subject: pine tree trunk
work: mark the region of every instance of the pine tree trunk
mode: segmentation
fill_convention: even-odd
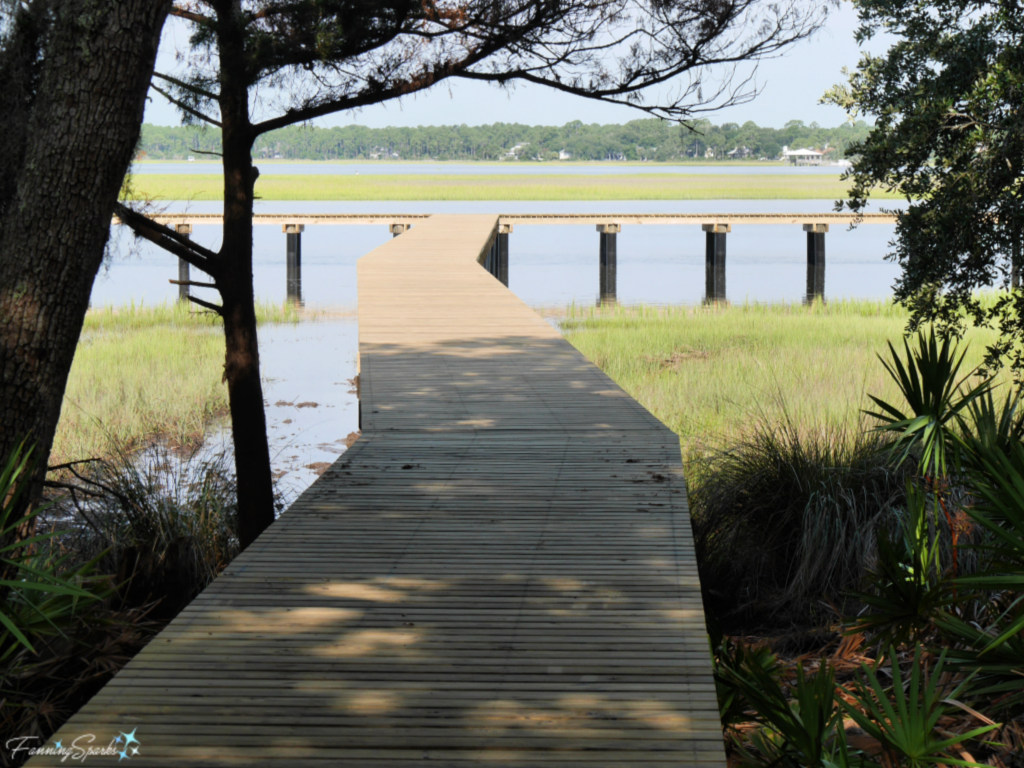
[[[152,75],[160,34],[170,3],[166,0],[66,0],[53,4],[53,32],[44,54],[43,76],[32,109],[21,172],[0,228],[0,461],[6,458],[22,438],[34,443],[39,466],[30,500],[38,499],[60,412],[67,379],[97,271],[101,263],[111,224],[112,211],[138,139],[149,81]]]
[[[238,490],[239,535],[241,546],[245,548],[274,521],[274,502],[263,395],[260,376],[252,265],[253,193],[257,171],[252,164],[251,152],[255,137],[248,111],[248,85],[243,37],[235,26],[226,23],[220,31],[221,71],[220,107],[221,111],[224,182],[224,210],[223,241],[219,262],[218,288],[221,294],[226,347],[225,378],[228,386]]]

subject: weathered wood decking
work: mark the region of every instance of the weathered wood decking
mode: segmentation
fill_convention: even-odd
[[[413,766],[674,766],[724,766],[724,761],[677,438],[477,264],[498,223],[494,216],[433,216],[359,261],[362,436],[263,536],[59,732],[65,746],[84,733],[95,733],[98,743],[132,729],[141,745],[131,765]],[[117,758],[89,758],[97,766]]]

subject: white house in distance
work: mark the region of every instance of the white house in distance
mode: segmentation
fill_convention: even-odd
[[[805,148],[791,150],[787,147],[783,147],[783,159],[795,165],[821,165],[823,161],[824,152]]]

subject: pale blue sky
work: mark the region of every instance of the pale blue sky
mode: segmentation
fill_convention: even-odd
[[[475,125],[501,122],[537,125],[560,125],[578,119],[588,123],[621,123],[646,116],[627,107],[610,105],[570,96],[536,86],[522,86],[509,93],[483,83],[451,81],[412,97],[356,112],[342,113],[320,120],[315,124],[328,126],[358,124],[373,127],[464,124]],[[852,36],[858,19],[850,1],[845,0],[816,38],[797,44],[782,58],[761,62],[756,80],[763,91],[753,102],[706,115],[713,123],[753,121],[762,126],[780,127],[794,119],[830,126],[840,125],[846,117],[841,109],[817,104],[823,91],[842,80],[841,68],[854,68],[861,54]],[[172,69],[175,49],[184,47],[188,33],[179,21],[166,28],[157,69]],[[175,108],[153,91],[146,110],[146,122],[162,125],[180,124]],[[880,53],[884,41],[874,41],[871,48]]]

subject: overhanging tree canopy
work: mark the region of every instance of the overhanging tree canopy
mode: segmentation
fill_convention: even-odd
[[[121,218],[135,230],[211,275],[223,301],[219,304],[192,299],[223,316],[227,349],[225,376],[228,385],[239,490],[240,536],[245,547],[274,519],[273,499],[259,368],[252,280],[252,209],[256,171],[251,156],[253,142],[262,133],[337,112],[400,98],[456,77],[509,86],[521,81],[628,107],[683,122],[703,112],[754,97],[750,76],[733,79],[736,65],[773,55],[819,28],[831,2],[743,0],[481,0],[178,0],[170,12],[192,25],[191,48],[180,71],[156,73],[153,88],[179,107],[186,120],[221,127],[224,176],[224,225],[222,247],[214,253],[122,206]]]
[[[1019,375],[1024,367],[1024,294],[1019,289],[1003,293],[993,300],[978,295],[977,290],[995,284],[1009,288],[1022,266],[1021,242],[1024,229],[1024,15],[1019,0],[992,2],[952,0],[924,3],[907,0],[854,0],[860,15],[859,41],[868,40],[881,30],[899,37],[883,56],[865,56],[847,83],[826,93],[825,100],[845,108],[852,116],[875,115],[877,125],[866,140],[847,149],[847,154],[860,154],[847,176],[854,181],[850,197],[843,205],[858,213],[866,209],[870,191],[876,184],[905,196],[907,207],[899,210],[892,258],[900,263],[903,271],[895,286],[895,297],[912,310],[911,331],[923,323],[936,322],[944,332],[959,335],[968,319],[1000,328],[1002,339],[988,351],[991,365],[1008,356]]]

